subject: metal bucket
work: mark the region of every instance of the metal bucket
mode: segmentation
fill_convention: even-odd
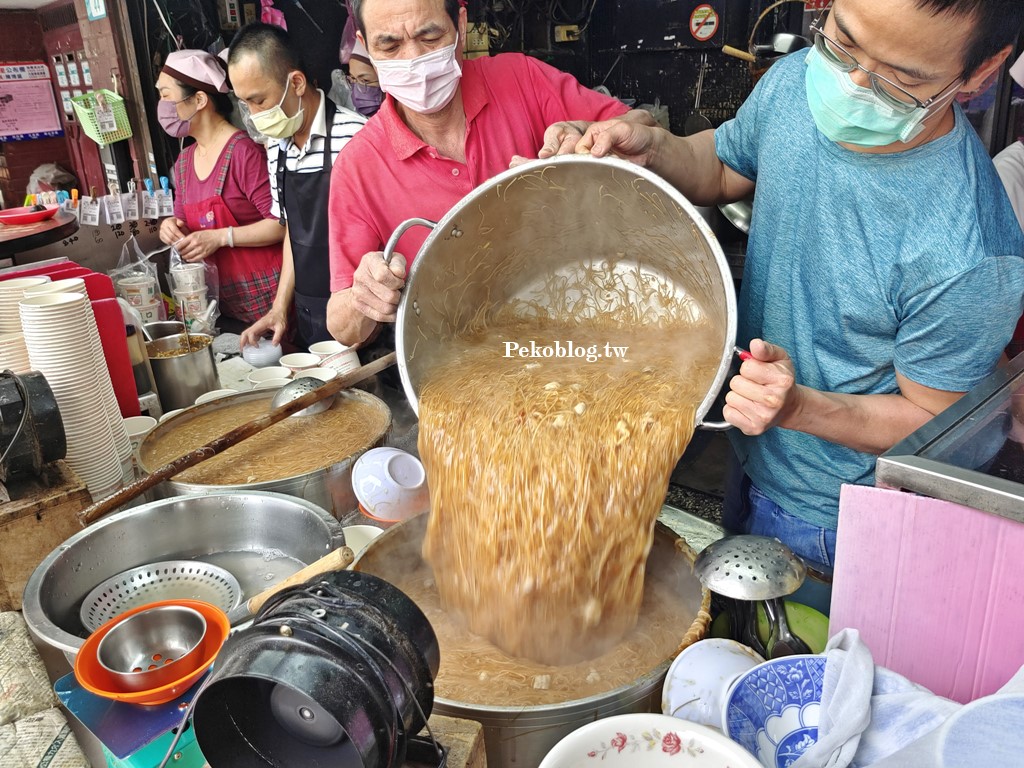
[[[425,374],[485,302],[500,304],[531,296],[536,288],[563,271],[619,254],[616,270],[625,274],[638,272],[669,284],[674,295],[684,295],[694,301],[708,320],[715,347],[721,349],[720,364],[695,415],[700,426],[723,429],[728,425],[701,423],[725,381],[733,358],[736,329],[736,301],[730,269],[717,239],[699,211],[670,184],[646,169],[617,159],[594,159],[587,156],[562,156],[513,168],[482,184],[453,207],[433,228],[412,264],[397,314],[396,344],[403,387],[414,410]],[[408,227],[433,224],[420,218],[403,223],[391,237],[385,259]]]
[[[657,711],[660,707],[661,690],[671,659],[665,661],[627,685],[601,694],[556,704],[514,707],[468,703],[445,698],[440,690],[435,692],[434,713],[473,720],[483,724],[488,767],[493,768],[534,768],[559,740],[577,728],[597,719],[623,713]],[[680,603],[697,615],[679,646],[684,647],[704,638],[710,621],[710,593],[702,587],[692,571],[692,553],[667,526],[657,523],[647,566],[648,575],[658,568],[677,584]],[[420,566],[427,516],[422,515],[389,529],[369,543],[356,560],[353,570],[369,573],[399,584],[404,576]]]
[[[79,616],[79,606],[92,589],[107,579],[133,567],[168,560],[199,560],[220,563],[239,580],[245,600],[343,544],[342,526],[322,508],[308,502],[277,493],[243,493],[206,493],[201,496],[159,500],[105,517],[62,543],[41,562],[29,579],[24,594],[23,615],[31,631],[42,643],[74,657],[87,634]],[[283,568],[275,579],[265,579],[270,569],[264,557],[268,552],[275,555]],[[233,558],[233,565],[214,556],[238,552],[254,556]]]
[[[191,407],[201,394],[220,388],[211,342],[207,344],[204,348],[172,357],[156,357],[155,353],[178,349],[184,345],[183,334],[159,338],[146,344],[149,358],[163,410],[167,411]],[[191,338],[212,341],[211,337],[192,333]]]
[[[268,491],[286,494],[304,499],[331,512],[339,520],[358,510],[358,503],[352,487],[351,472],[355,461],[367,450],[384,444],[390,431],[392,422],[390,410],[382,400],[361,390],[351,389],[341,393],[339,397],[355,398],[369,405],[387,412],[387,423],[384,429],[370,442],[339,462],[301,474],[267,481],[236,485],[200,484],[171,479],[159,484],[151,493],[157,498],[163,498],[219,491],[245,492],[250,491]],[[182,425],[233,404],[255,400],[266,401],[267,412],[276,390],[254,390],[224,397],[190,408],[161,423],[147,434],[139,448],[139,456],[145,458],[147,447]],[[151,473],[157,467],[149,466],[140,458],[140,469],[145,473]]]

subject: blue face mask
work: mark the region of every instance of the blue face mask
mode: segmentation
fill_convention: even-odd
[[[914,108],[909,111],[898,110],[884,103],[871,89],[856,85],[849,74],[831,65],[816,49],[811,48],[806,58],[806,87],[808,104],[817,128],[831,141],[867,147],[887,146],[896,142],[909,142],[919,135],[930,112],[948,100],[943,99],[927,108]]]

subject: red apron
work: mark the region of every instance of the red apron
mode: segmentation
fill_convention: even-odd
[[[222,247],[207,258],[217,267],[218,285],[218,297],[221,313],[247,324],[253,323],[269,312],[276,294],[282,261],[282,253],[280,244],[265,246],[248,246]],[[228,173],[231,157],[235,144],[246,135],[239,130],[230,138],[216,171],[217,185],[214,195],[200,201],[188,201],[186,183],[192,164],[194,150],[183,152],[177,164],[178,193],[181,197],[187,226],[191,231],[239,227],[238,223],[221,196]]]

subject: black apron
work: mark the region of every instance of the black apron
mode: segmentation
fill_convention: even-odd
[[[333,164],[331,145],[331,133],[336,108],[333,102],[324,97],[327,132],[324,138],[322,170],[312,172],[287,172],[285,148],[279,147],[277,182],[282,213],[286,215],[295,275],[294,308],[297,322],[298,344],[305,348],[314,343],[332,339],[326,327],[326,310],[330,296],[329,223],[328,214],[331,172]]]

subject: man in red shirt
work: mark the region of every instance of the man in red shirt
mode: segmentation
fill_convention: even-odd
[[[387,97],[379,111],[340,155],[332,171],[329,213],[330,225],[331,296],[327,316],[328,329],[342,344],[363,344],[382,322],[393,322],[408,267],[429,232],[423,228],[410,229],[400,240],[390,266],[383,263],[381,249],[399,223],[414,216],[438,220],[477,185],[508,168],[513,157],[545,157],[572,151],[589,121],[620,117],[653,125],[653,119],[645,111],[628,111],[621,103],[581,86],[574,78],[532,58],[513,53],[463,62],[462,47],[467,25],[466,10],[455,0],[354,0],[356,24]]]

